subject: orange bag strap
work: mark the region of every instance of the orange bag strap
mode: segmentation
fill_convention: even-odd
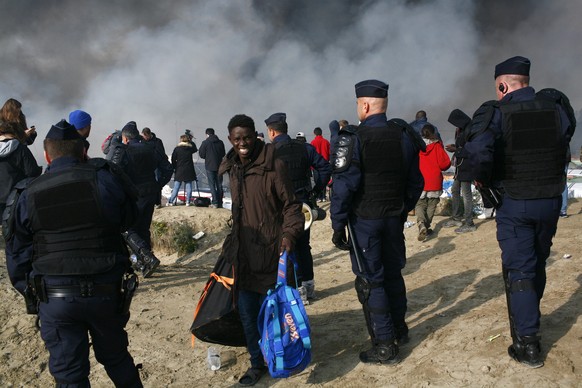
[[[216,281],[216,283],[221,283],[224,287],[230,291],[234,283],[234,275],[231,279],[231,277],[217,275],[216,273],[212,272],[210,275],[210,279],[214,278]],[[193,319],[195,320],[205,298],[212,283],[211,281],[208,281],[205,287],[197,305],[195,310]],[[191,336],[191,347],[193,348],[195,344],[195,337],[193,333]]]

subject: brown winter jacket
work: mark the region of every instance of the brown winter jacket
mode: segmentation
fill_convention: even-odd
[[[296,197],[284,162],[274,157],[275,146],[257,141],[250,163],[243,167],[238,156],[231,148],[219,168],[219,174],[229,173],[232,204],[233,226],[223,245],[221,254],[228,261],[235,265],[235,283],[237,288],[264,294],[276,284],[278,261],[282,238],[287,237],[294,246],[297,239],[303,231],[304,221],[301,203]]]

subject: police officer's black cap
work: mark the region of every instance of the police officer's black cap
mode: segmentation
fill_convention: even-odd
[[[56,124],[52,125],[46,136],[46,139],[59,140],[73,140],[82,139],[75,127],[69,123],[64,119]]]
[[[448,122],[455,126],[455,127],[464,129],[469,123],[472,120],[469,116],[459,109],[454,109],[450,114],[448,120]]]
[[[275,113],[270,116],[266,119],[264,120],[266,125],[269,125],[275,123],[285,123],[286,121],[286,114],[281,112],[277,113]]]
[[[364,97],[385,98],[387,97],[389,85],[381,81],[372,79],[359,82],[355,86],[356,98]]]
[[[524,57],[520,56],[515,56],[504,61],[496,65],[494,78],[496,79],[499,76],[508,74],[529,76],[530,68],[530,60]]]

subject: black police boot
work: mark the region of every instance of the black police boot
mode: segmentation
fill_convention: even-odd
[[[396,364],[400,361],[398,357],[399,350],[398,345],[395,344],[394,341],[377,341],[372,347],[372,348],[359,354],[360,361],[364,363]]]
[[[509,355],[515,360],[531,368],[537,368],[542,367],[544,363],[541,356],[540,339],[538,336],[525,336],[519,337],[519,335],[512,345],[508,349]]]
[[[145,279],[152,275],[160,263],[159,259],[150,251],[145,251],[147,252],[143,252],[143,264],[142,275]]]

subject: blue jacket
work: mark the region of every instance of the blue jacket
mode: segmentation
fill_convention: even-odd
[[[421,131],[424,126],[428,124],[432,125],[435,129],[435,134],[439,137],[437,138],[441,139],[441,137],[437,127],[433,124],[429,122],[428,121],[426,117],[419,119],[413,121],[413,122],[409,123],[415,131],[419,134],[421,134]]]

